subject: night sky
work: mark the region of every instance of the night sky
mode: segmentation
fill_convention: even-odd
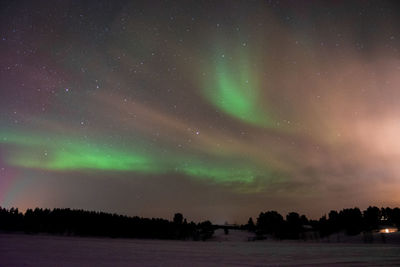
[[[376,1],[34,1],[0,1],[0,207],[43,208],[64,207],[106,211],[138,216],[171,218],[175,212],[181,212],[190,220],[209,219],[216,223],[246,222],[249,216],[256,217],[261,211],[276,210],[282,213],[296,211],[315,218],[335,209],[357,206],[364,209],[369,205],[400,206],[400,6],[398,2]]]

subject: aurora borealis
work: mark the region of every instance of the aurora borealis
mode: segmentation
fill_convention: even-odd
[[[272,126],[271,114],[263,111],[262,106],[259,100],[261,96],[257,81],[258,77],[251,77],[250,75],[253,71],[249,65],[251,65],[239,59],[234,66],[230,66],[232,60],[225,60],[225,55],[221,54],[221,59],[217,60],[215,71],[215,78],[211,79],[211,83],[204,90],[206,95],[210,102],[223,112],[243,121],[260,126]]]
[[[75,1],[3,1],[0,5],[0,206],[35,207],[65,207],[103,210],[132,215],[169,217],[178,210],[193,220],[208,218],[216,222],[243,222],[262,211],[274,209],[280,212],[296,211],[317,217],[325,210],[356,206],[363,208],[369,205],[400,205],[399,189],[400,133],[400,44],[399,5],[394,1],[132,1],[90,1],[83,3]]]

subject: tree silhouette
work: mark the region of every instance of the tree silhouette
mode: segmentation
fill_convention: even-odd
[[[46,233],[64,235],[91,236],[125,237],[134,238],[182,239],[200,239],[205,240],[212,237],[214,232],[211,222],[197,225],[192,222],[188,224],[186,220],[183,220],[183,215],[179,213],[175,214],[173,222],[164,219],[131,217],[101,212],[65,209],[29,209],[23,214],[13,207],[9,210],[0,207],[0,230],[11,231],[23,231],[30,234],[41,233]]]
[[[183,215],[181,213],[177,213],[174,215],[173,222],[176,224],[182,224],[183,222]]]
[[[299,234],[302,232],[303,228],[303,224],[299,214],[295,212],[290,212],[286,217],[286,234],[288,238],[293,239],[297,239],[299,238]]]
[[[249,231],[254,232],[256,229],[256,227],[253,221],[252,217],[250,217],[246,226],[246,229]]]
[[[268,211],[264,213],[260,213],[260,214],[257,220],[257,229],[259,230],[258,234],[271,234],[275,237],[279,237],[281,233],[283,227],[283,223],[284,221],[282,215],[275,211]]]
[[[363,212],[363,216],[365,224],[365,230],[371,231],[371,230],[379,228],[378,227],[380,222],[381,216],[382,218],[381,213],[379,208],[370,206]]]
[[[363,229],[363,223],[362,214],[359,208],[354,208],[352,209],[345,209],[339,212],[340,216],[340,217],[345,230],[348,235],[355,235],[360,233]]]

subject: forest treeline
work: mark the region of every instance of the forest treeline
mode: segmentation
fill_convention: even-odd
[[[62,235],[137,238],[192,240],[206,240],[212,237],[216,228],[224,228],[227,235],[229,229],[239,228],[254,232],[258,239],[272,237],[278,239],[307,239],[311,236],[326,237],[336,233],[343,233],[349,235],[356,235],[362,233],[370,233],[381,228],[391,226],[400,228],[400,208],[380,208],[371,206],[362,212],[359,208],[351,208],[338,211],[333,210],[318,220],[309,220],[305,215],[301,215],[295,212],[290,212],[284,217],[276,211],[261,212],[255,222],[250,217],[247,224],[240,226],[217,226],[208,221],[197,223],[192,222],[188,223],[181,213],[176,213],[171,221],[165,219],[132,217],[108,213],[81,210],[65,209],[28,209],[24,214],[16,208],[7,209],[0,207],[0,231],[23,232],[32,234],[37,233],[44,233]]]
[[[214,232],[214,227],[209,220],[197,224],[193,222],[188,223],[181,213],[176,213],[172,221],[158,218],[150,218],[131,217],[109,213],[68,209],[29,209],[24,213],[20,212],[17,208],[6,209],[0,207],[0,230],[14,232],[23,232],[32,234],[37,233],[44,233],[62,235],[85,236],[112,237],[137,238],[162,239],[203,240],[211,238]]]
[[[255,224],[251,217],[247,224],[242,227],[243,228],[256,233],[258,238],[262,239],[268,236],[280,239],[296,239],[307,238],[307,234],[313,233],[318,235],[318,237],[325,237],[333,234],[342,232],[348,235],[356,235],[362,233],[370,233],[381,228],[391,226],[400,228],[400,208],[380,208],[371,206],[362,212],[359,208],[351,208],[338,211],[333,210],[329,212],[328,216],[324,215],[318,220],[310,220],[304,215],[300,215],[294,212],[287,214],[285,218],[275,211],[260,212]]]

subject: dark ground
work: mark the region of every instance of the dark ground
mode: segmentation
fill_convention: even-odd
[[[0,234],[0,266],[154,266],[230,266],[301,265],[341,265],[379,266],[386,265],[400,266],[400,246],[395,244],[333,243],[302,242],[286,241],[261,241],[251,242],[243,241],[243,232],[230,232],[229,238],[225,238],[217,232],[215,241],[199,242],[126,239],[93,238],[14,234]]]

